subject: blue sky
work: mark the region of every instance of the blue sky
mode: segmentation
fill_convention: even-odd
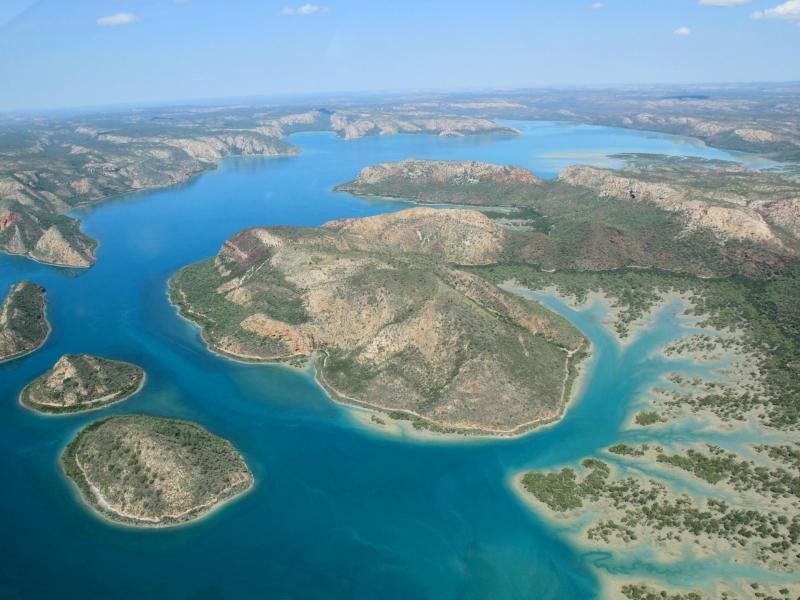
[[[339,0],[316,0],[312,3],[259,0],[0,0],[0,110],[163,102],[192,99],[342,91],[448,89],[669,82],[777,81],[800,80],[800,0],[639,0],[415,1],[396,2]]]

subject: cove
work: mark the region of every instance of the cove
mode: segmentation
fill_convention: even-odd
[[[47,287],[52,334],[43,348],[28,357],[0,365],[0,470],[5,490],[0,496],[0,535],[4,549],[0,572],[0,593],[14,597],[85,596],[135,598],[152,595],[181,597],[402,598],[593,598],[599,593],[593,558],[565,542],[558,528],[535,514],[509,490],[508,478],[525,468],[556,468],[613,445],[637,395],[680,366],[660,358],[657,350],[679,332],[680,306],[669,306],[634,344],[622,350],[602,325],[602,305],[575,311],[551,297],[538,298],[574,322],[592,342],[593,354],[583,393],[556,425],[515,439],[438,443],[392,439],[357,426],[347,409],[329,401],[310,375],[279,367],[233,363],[206,351],[195,328],[179,318],[166,299],[166,280],[182,266],[215,254],[223,240],[244,227],[269,224],[317,225],[329,219],[367,215],[405,208],[407,203],[359,199],[330,191],[334,185],[352,179],[365,165],[406,158],[470,159],[516,164],[552,178],[563,165],[579,162],[602,165],[615,152],[655,152],[744,160],[679,137],[557,123],[511,123],[524,134],[516,138],[444,138],[410,135],[343,141],[327,133],[306,133],[291,137],[303,152],[292,158],[234,158],[185,186],[121,197],[81,212],[86,232],[100,241],[97,266],[85,272],[51,268],[16,257],[0,256],[0,290],[26,277]],[[143,531],[114,526],[96,518],[81,505],[57,466],[59,454],[79,429],[100,416],[134,412],[190,419],[233,442],[242,451],[257,480],[252,492],[193,526],[171,530]],[[140,364],[149,376],[144,390],[137,397],[94,414],[54,418],[40,417],[20,407],[16,399],[23,386],[67,353],[85,352]]]

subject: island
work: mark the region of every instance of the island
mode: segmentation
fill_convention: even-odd
[[[106,519],[121,524],[139,527],[161,527],[181,525],[197,519],[244,493],[252,487],[254,478],[242,457],[228,441],[191,422],[144,415],[126,415],[106,418],[92,423],[79,432],[62,453],[61,462],[64,472],[77,487],[83,500]]]
[[[265,227],[245,230],[225,242],[217,257],[184,268],[170,280],[170,297],[182,316],[199,325],[209,348],[226,356],[245,361],[295,361],[316,358],[317,379],[336,401],[370,408],[436,431],[511,435],[559,418],[571,394],[585,339],[566,320],[535,303],[506,292],[462,268],[496,263],[505,251],[507,231],[479,212],[459,209],[443,210],[421,207],[373,217],[332,221],[318,228]]]
[[[41,286],[25,280],[12,286],[0,309],[0,362],[12,360],[29,354],[43,345],[50,332],[50,325],[46,317],[46,302],[45,289]]]
[[[39,412],[50,414],[65,414],[83,412],[94,410],[125,400],[139,391],[145,382],[145,373],[140,367],[126,362],[107,359],[86,354],[68,354],[61,357],[52,368],[25,386],[20,395],[20,402],[26,407]]]

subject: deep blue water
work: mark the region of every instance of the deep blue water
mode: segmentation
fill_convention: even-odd
[[[84,273],[48,267],[20,258],[0,256],[0,290],[25,277],[47,287],[53,333],[43,348],[28,357],[0,365],[0,597],[213,598],[593,598],[598,592],[592,564],[605,565],[609,557],[580,553],[513,495],[508,478],[524,467],[556,467],[613,444],[637,394],[676,368],[653,352],[678,333],[677,304],[662,312],[651,330],[624,353],[602,327],[599,306],[576,313],[552,299],[544,300],[579,326],[594,344],[594,358],[583,396],[556,426],[512,440],[434,443],[391,438],[357,426],[346,409],[329,401],[308,375],[275,366],[236,364],[206,352],[195,328],[178,318],[166,298],[166,281],[179,267],[214,254],[224,239],[244,227],[266,224],[317,225],[329,219],[398,210],[404,203],[363,200],[329,191],[336,184],[352,179],[363,165],[409,157],[466,158],[521,165],[549,178],[573,161],[605,165],[605,153],[640,151],[727,158],[731,155],[680,138],[622,130],[548,123],[514,123],[526,134],[516,139],[403,136],[342,141],[329,134],[313,133],[293,136],[303,154],[291,158],[226,160],[219,169],[178,188],[118,198],[81,214],[86,232],[100,240],[97,265]],[[88,422],[108,414],[142,412],[194,420],[235,443],[252,467],[257,483],[252,492],[194,525],[170,530],[136,530],[109,525],[86,510],[58,469],[58,456],[74,434]],[[139,396],[103,411],[67,417],[42,417],[21,408],[16,399],[22,387],[67,352],[86,352],[135,362],[147,369],[148,382]]]

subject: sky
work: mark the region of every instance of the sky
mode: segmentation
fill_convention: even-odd
[[[394,1],[316,0],[312,3],[264,0],[0,0],[0,111],[178,102],[188,100],[337,92],[439,90],[658,83],[800,81],[800,0],[606,0],[599,2],[576,0],[414,0]]]

